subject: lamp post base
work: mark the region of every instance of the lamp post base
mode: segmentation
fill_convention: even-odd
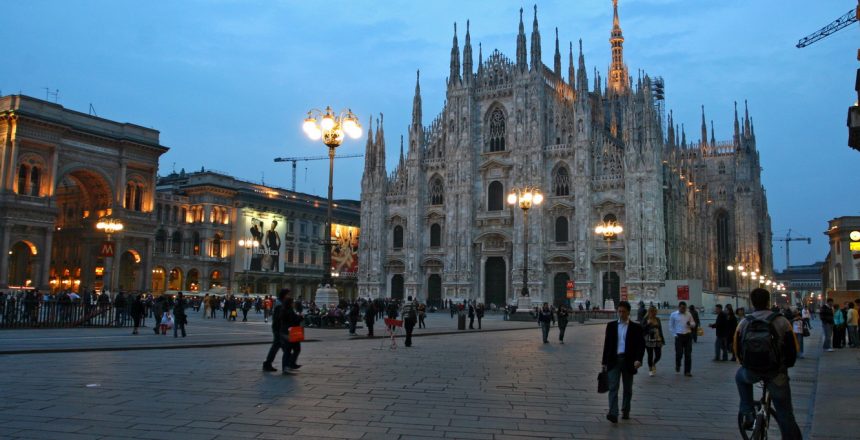
[[[334,288],[329,285],[324,285],[320,284],[316,291],[314,300],[317,306],[320,307],[324,305],[337,305],[339,301],[338,291]]]

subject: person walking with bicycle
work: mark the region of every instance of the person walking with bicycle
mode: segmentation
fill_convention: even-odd
[[[741,365],[736,374],[736,382],[740,398],[739,419],[743,430],[753,429],[756,419],[754,407],[753,384],[763,381],[773,406],[773,414],[779,426],[783,439],[802,439],[802,434],[794,418],[791,396],[788,369],[794,366],[797,358],[797,344],[791,323],[783,316],[769,310],[770,292],[762,288],[756,288],[750,294],[750,299],[755,311],[740,322],[736,333],[734,346],[735,354]]]

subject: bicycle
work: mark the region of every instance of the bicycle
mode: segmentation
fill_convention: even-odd
[[[771,397],[767,387],[768,383],[767,379],[763,379],[758,385],[763,389],[762,396],[760,400],[754,402],[754,417],[752,429],[748,430],[744,429],[744,418],[743,414],[738,414],[738,425],[741,435],[744,440],[762,440],[768,438],[768,430],[771,417],[775,417],[775,411],[771,404]]]

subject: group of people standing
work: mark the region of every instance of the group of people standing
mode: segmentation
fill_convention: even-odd
[[[860,335],[858,335],[858,322],[860,322],[860,299],[844,302],[841,307],[838,303],[835,303],[833,298],[828,298],[825,304],[821,306],[820,313],[824,335],[824,350],[828,352],[832,352],[836,349],[841,349],[846,347],[853,348],[860,348]]]

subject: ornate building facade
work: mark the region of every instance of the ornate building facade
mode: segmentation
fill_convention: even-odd
[[[623,36],[616,1],[610,37],[611,60],[606,81],[596,71],[589,80],[580,40],[576,66],[571,42],[565,78],[556,29],[554,67],[543,65],[536,7],[528,52],[521,9],[514,61],[495,50],[484,60],[480,47],[475,67],[468,21],[461,55],[455,26],[445,107],[427,126],[423,123],[420,84],[416,84],[406,150],[401,136],[400,159],[392,173],[385,168],[386,145],[382,119],[377,122],[376,133],[368,133],[362,188],[359,296],[378,297],[411,295],[434,303],[446,299],[473,299],[494,304],[511,303],[523,286],[523,230],[528,227],[528,284],[532,302],[559,302],[566,299],[568,281],[574,281],[576,300],[595,303],[621,299],[653,301],[677,300],[667,286],[698,284],[706,294],[736,294],[736,279],[726,266],[742,262],[765,273],[771,273],[771,229],[753,125],[747,111],[741,121],[735,109],[733,139],[717,142],[711,125],[710,139],[703,108],[700,141],[688,143],[685,128],[675,126],[671,112],[664,116],[664,80],[643,74],[630,78],[623,56]],[[532,209],[525,225],[522,211],[503,202],[513,187],[538,186],[546,198],[541,208]],[[617,221],[625,230],[616,241],[606,241],[593,231],[600,221]]]

